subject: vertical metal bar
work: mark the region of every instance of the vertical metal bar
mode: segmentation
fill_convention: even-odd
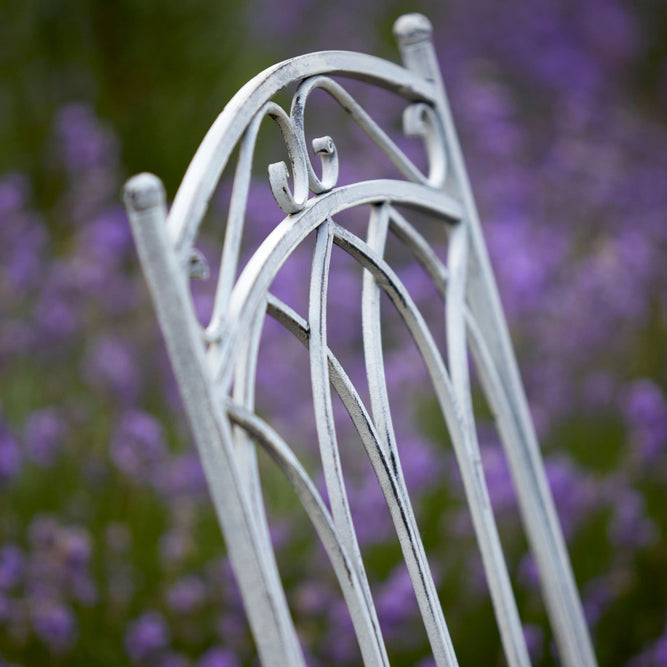
[[[388,661],[359,548],[351,515],[344,482],[335,428],[327,355],[327,328],[326,309],[329,271],[333,237],[331,221],[327,219],[318,227],[312,269],[309,298],[309,325],[310,335],[309,352],[312,389],[317,431],[324,474],[335,527],[355,569],[367,603],[377,638],[378,662],[388,665]]]
[[[473,479],[477,479],[478,493],[469,493],[468,498],[488,580],[492,599],[507,659],[510,665],[530,665],[528,652],[499,537],[495,520],[488,496],[474,420],[469,377],[466,343],[465,308],[465,297],[468,251],[468,228],[463,221],[452,228],[450,234],[448,258],[449,278],[447,288],[446,321],[448,361],[455,393],[462,410],[466,444],[465,454]],[[477,486],[471,485],[472,490],[476,490]]]
[[[384,370],[380,307],[381,290],[371,272],[364,269],[362,296],[362,327],[365,361],[368,380],[372,414],[377,432],[377,446],[382,448],[385,459],[390,462],[390,474],[393,479],[393,486],[383,485],[383,491],[388,502],[393,499],[395,507],[404,507],[402,519],[406,526],[402,526],[400,521],[395,521],[404,556],[437,666],[457,665],[457,659],[411,506],[407,489],[404,479],[394,431]],[[368,231],[368,246],[379,255],[383,256],[389,227],[389,205],[384,205],[372,207]],[[395,498],[390,497],[393,491]]]
[[[253,513],[242,485],[233,450],[233,440],[230,423],[220,413],[220,404],[206,369],[202,336],[187,289],[185,277],[167,235],[164,186],[155,175],[141,174],[131,179],[125,186],[124,200],[142,265],[154,302],[189,420],[200,454],[217,514],[226,538],[228,552],[242,592],[246,610],[262,662],[267,665],[305,665],[277,572],[263,555],[254,520]]]
[[[228,407],[230,417],[264,448],[285,474],[295,491],[323,544],[335,571],[350,613],[365,664],[373,667],[388,666],[387,656],[381,638],[378,634],[372,605],[369,607],[363,584],[357,574],[357,568],[351,559],[320,495],[309,477],[290,448],[273,429],[252,413],[229,402]]]
[[[405,66],[437,85],[438,110],[444,127],[452,170],[462,197],[470,232],[472,248],[467,296],[471,307],[490,350],[508,396],[520,438],[513,442],[504,442],[528,539],[537,563],[548,612],[562,659],[570,667],[591,667],[597,664],[562,534],[544,470],[535,433],[488,256],[475,203],[431,38],[432,27],[426,16],[410,14],[397,19],[394,29]]]

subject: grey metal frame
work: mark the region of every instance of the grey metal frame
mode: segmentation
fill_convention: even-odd
[[[305,55],[272,66],[245,85],[220,114],[195,154],[168,214],[163,186],[156,176],[141,173],[126,184],[124,197],[135,240],[201,458],[263,665],[304,665],[304,659],[289,612],[270,541],[257,469],[256,446],[266,450],[290,481],[323,542],[341,586],[366,665],[387,665],[388,659],[364,569],[345,491],[333,418],[331,387],[337,392],[353,420],[386,497],[437,665],[458,664],[400,469],[384,373],[379,297],[383,290],[406,323],[426,363],[453,442],[508,664],[529,665],[529,658],[485,482],[472,409],[467,350],[473,356],[508,459],[525,528],[537,564],[546,604],[563,664],[580,667],[596,663],[529,412],[431,38],[432,27],[426,18],[414,13],[399,18],[394,27],[404,66],[366,55],[335,50]],[[319,444],[331,512],[287,443],[254,412],[254,382],[260,335],[267,314],[277,320],[308,348]],[[331,137],[316,138],[311,145],[321,161],[321,175],[317,176],[307,149],[303,120],[309,94],[319,87],[337,101],[404,175],[405,180],[373,180],[337,187],[338,155]],[[365,267],[362,298],[364,354],[371,398],[369,411],[327,343],[326,307],[329,260],[335,243]],[[236,278],[251,174],[251,164],[260,123],[268,116],[279,125],[289,154],[290,168],[283,162],[268,166],[271,189],[285,215]],[[193,244],[212,193],[236,145],[239,149],[213,315],[204,329],[195,315],[188,280],[207,270]],[[392,230],[428,272],[445,302],[447,346],[445,361],[408,291],[383,257],[387,231]],[[404,127],[407,134],[422,137],[430,168],[423,174],[332,75],[383,87],[405,99]],[[270,293],[271,284],[282,264],[312,231],[316,236],[307,315],[303,317]],[[398,208],[423,210],[445,222],[449,236],[447,267]],[[372,210],[365,242],[333,219],[340,211],[367,204]],[[297,84],[289,114],[272,100],[277,92]]]

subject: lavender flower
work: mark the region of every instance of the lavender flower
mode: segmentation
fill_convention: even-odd
[[[14,588],[22,580],[25,562],[24,553],[19,547],[13,544],[6,544],[0,551],[0,591],[5,591]]]
[[[611,543],[617,546],[624,546],[639,549],[654,541],[657,532],[653,521],[646,516],[643,497],[634,490],[629,488],[613,491],[614,509],[614,514],[608,530]]]
[[[19,447],[17,442],[10,432],[8,428],[3,422],[0,415],[0,483],[4,483],[17,475],[21,466],[21,457]]]
[[[198,455],[195,451],[175,455],[163,461],[162,469],[156,482],[157,486],[167,499],[175,500],[183,497],[194,498],[202,497],[206,493],[207,487],[203,469]]]
[[[185,654],[171,652],[161,656],[159,662],[159,667],[190,667],[192,663]]]
[[[100,389],[107,389],[127,403],[132,404],[136,399],[139,392],[140,382],[137,370],[137,360],[134,356],[134,351],[130,346],[128,341],[109,335],[103,335],[95,341],[85,361],[84,371],[93,386]]]
[[[565,536],[571,536],[587,517],[589,513],[600,507],[598,495],[599,491],[592,479],[588,479],[569,461],[565,459],[554,460],[550,459],[545,464],[547,476],[555,501]]]
[[[78,238],[82,254],[88,255],[91,259],[103,267],[107,276],[111,270],[117,269],[119,264],[131,254],[132,242],[128,222],[124,211],[119,204],[103,210],[88,224],[79,231]]]
[[[638,450],[638,454],[641,460],[649,464],[657,462],[658,458],[667,451],[667,401],[660,389],[655,383],[648,379],[634,381],[627,389],[624,404],[624,411],[627,422]]]
[[[540,627],[532,624],[527,624],[523,626],[524,636],[531,660],[535,663],[539,662],[543,653],[543,632]]]
[[[234,653],[224,648],[212,648],[202,655],[197,662],[197,667],[238,667],[240,664]]]
[[[18,173],[5,174],[0,181],[0,216],[4,217],[18,212],[25,206],[30,194],[30,183],[28,179],[24,174]]]
[[[73,173],[84,173],[107,163],[110,158],[115,152],[115,139],[111,133],[101,128],[98,120],[90,108],[83,104],[71,104],[61,110],[56,121],[56,131],[62,151],[62,158],[65,166]]]
[[[378,616],[386,633],[390,636],[394,636],[400,633],[401,628],[407,629],[409,619],[417,614],[417,602],[413,586],[406,567],[400,566],[393,571],[377,597],[377,605]]]
[[[136,665],[155,655],[168,646],[170,639],[169,630],[161,614],[155,611],[147,611],[129,625],[125,635],[125,646],[128,656]]]
[[[56,653],[61,652],[69,648],[75,640],[77,631],[75,619],[70,609],[60,604],[48,601],[44,601],[35,605],[32,611],[32,621],[36,634]]]
[[[130,477],[138,481],[152,479],[155,472],[166,453],[166,449],[163,439],[160,425],[153,417],[145,413],[130,409],[122,418],[111,443],[111,452],[112,460],[119,469]]]
[[[67,433],[67,423],[56,407],[49,407],[33,412],[26,421],[24,428],[24,437],[27,454],[31,460],[41,466],[48,466],[53,463],[61,448]]]
[[[179,614],[186,614],[195,611],[201,606],[205,599],[206,595],[206,589],[204,584],[198,577],[192,576],[188,576],[181,579],[177,582],[168,590],[166,595],[169,606],[173,611]]]

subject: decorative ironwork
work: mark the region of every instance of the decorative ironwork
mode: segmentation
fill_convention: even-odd
[[[331,388],[337,393],[353,421],[386,498],[437,665],[458,664],[405,486],[387,393],[380,321],[380,294],[384,292],[402,318],[425,361],[454,446],[507,660],[512,666],[530,663],[484,478],[472,407],[467,352],[470,346],[509,461],[529,541],[540,572],[545,599],[563,661],[570,666],[596,664],[535,437],[431,39],[431,26],[422,15],[401,16],[394,27],[405,67],[365,55],[332,51],[297,57],[270,68],[246,84],[230,102],[208,132],[187,171],[168,216],[163,187],[157,177],[143,173],[127,182],[125,201],[139,253],[166,341],[263,664],[300,665],[305,663],[289,613],[271,545],[257,468],[256,446],[265,449],[291,483],[325,547],[347,603],[365,663],[386,666],[388,659],[359,549],[345,489],[334,422]],[[330,511],[289,445],[254,410],[254,384],[260,337],[266,314],[278,321],[308,349],[317,431]],[[331,136],[316,138],[310,144],[321,162],[318,174],[308,150],[303,118],[310,94],[317,89],[325,91],[385,154],[406,180],[378,179],[338,187],[339,156]],[[327,342],[326,307],[331,250],[335,243],[363,266],[362,313],[363,348],[370,393],[369,410]],[[236,276],[259,125],[268,117],[278,125],[290,160],[268,165],[269,185],[285,216]],[[187,280],[209,276],[205,260],[192,246],[212,192],[237,145],[238,155],[213,312],[209,323],[202,328],[195,314]],[[407,289],[383,256],[390,230],[428,272],[444,303],[447,339],[446,361]],[[422,137],[429,170],[423,173],[332,75],[356,79],[387,89],[407,101],[402,121],[406,135]],[[303,317],[270,293],[270,288],[280,268],[310,233],[316,234],[307,313]],[[419,209],[440,220],[449,237],[447,267],[401,211]],[[335,222],[340,212],[361,206],[372,208],[365,241]],[[296,84],[289,114],[272,100],[277,92]]]

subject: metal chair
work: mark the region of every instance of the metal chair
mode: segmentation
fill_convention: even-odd
[[[387,665],[388,659],[361,556],[344,486],[332,409],[332,386],[352,418],[388,504],[437,665],[458,664],[408,496],[399,462],[384,374],[379,295],[384,291],[404,321],[425,361],[453,443],[507,661],[512,666],[530,662],[484,478],[473,415],[467,352],[474,359],[487,401],[493,411],[511,471],[528,540],[538,567],[544,598],[562,662],[572,667],[596,663],[545,473],[432,42],[430,22],[418,13],[400,17],[394,27],[404,66],[366,55],[338,50],[303,55],[271,67],[247,83],[228,104],[205,136],[167,213],[164,189],[157,176],[142,173],[126,183],[124,198],[141,262],[155,305],[262,663],[266,665],[304,665],[304,657],[289,611],[270,540],[257,467],[256,446],[265,449],[291,483],[319,535],[338,578],[366,664]],[[254,381],[259,340],[266,314],[275,319],[307,347],[321,458],[330,509],[288,444],[254,410]],[[338,155],[331,137],[316,138],[311,145],[321,161],[321,175],[316,174],[305,142],[304,113],[310,93],[321,88],[342,107],[399,170],[404,178],[370,180],[337,187]],[[362,298],[364,354],[371,404],[366,406],[327,342],[326,318],[327,278],[334,243],[364,267]],[[270,189],[285,215],[236,277],[253,159],[260,124],[268,116],[279,125],[291,162],[269,165]],[[213,315],[208,327],[199,325],[187,281],[206,269],[193,245],[208,202],[235,148],[238,153]],[[425,269],[444,299],[447,351],[442,355],[408,291],[383,256],[387,231],[391,231]],[[424,175],[333,76],[383,88],[405,100],[404,131],[423,138],[429,171]],[[271,284],[288,256],[311,234],[316,235],[307,314],[300,314],[270,293]],[[403,211],[417,210],[442,221],[448,239],[447,263],[442,262]],[[366,241],[336,222],[337,215],[356,207],[371,208]],[[296,85],[289,113],[272,101],[277,93]]]

